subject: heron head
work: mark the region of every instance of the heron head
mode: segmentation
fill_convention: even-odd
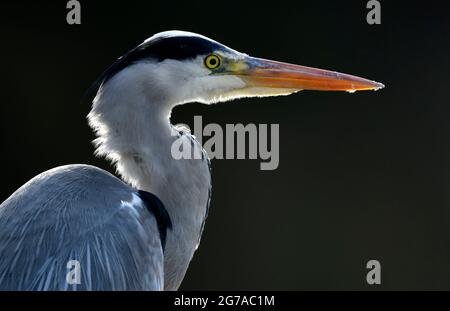
[[[196,101],[203,103],[210,103],[245,97],[260,97],[282,95],[287,95],[302,90],[340,91],[377,90],[385,86],[381,83],[350,75],[335,72],[279,62],[253,57],[230,48],[206,37],[194,33],[179,31],[167,31],[154,35],[119,59],[104,74],[102,78],[103,84],[120,75],[139,76],[132,84],[140,86],[144,89],[153,90],[157,88],[159,97],[164,97],[174,104]],[[123,77],[118,81],[124,81]]]

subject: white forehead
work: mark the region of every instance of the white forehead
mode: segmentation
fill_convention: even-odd
[[[205,39],[213,42],[218,43],[218,42],[207,37],[196,33],[186,31],[174,30],[170,30],[172,31],[168,31],[160,32],[146,39],[144,42],[147,42],[156,39],[161,38],[182,37],[196,37]]]

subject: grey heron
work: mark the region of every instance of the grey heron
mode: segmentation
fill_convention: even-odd
[[[118,59],[99,77],[95,99],[88,117],[89,124],[96,134],[96,155],[105,157],[113,163],[122,180],[101,169],[87,165],[70,165],[54,168],[31,179],[0,205],[0,290],[177,290],[182,281],[195,251],[199,244],[208,210],[211,192],[210,162],[207,155],[192,135],[170,124],[170,112],[175,106],[190,102],[209,104],[245,97],[259,97],[291,94],[303,89],[341,91],[376,90],[384,86],[380,83],[345,74],[251,57],[198,34],[180,31],[165,31],[151,37]],[[201,159],[173,159],[170,146],[175,139],[183,139],[203,154]],[[79,283],[71,284],[67,281],[67,262],[77,260],[81,266]]]

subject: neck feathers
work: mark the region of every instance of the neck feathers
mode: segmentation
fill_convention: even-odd
[[[124,180],[136,187],[144,187],[147,183],[138,175],[151,173],[152,167],[157,167],[159,157],[152,155],[155,151],[160,154],[165,152],[166,147],[172,139],[173,131],[169,121],[171,105],[167,103],[167,98],[158,92],[154,92],[155,86],[150,84],[144,67],[140,65],[128,68],[119,73],[105,84],[101,86],[94,100],[92,109],[88,116],[89,124],[94,131],[97,137],[94,141],[96,155],[105,157],[115,165],[118,172]],[[129,161],[135,164],[130,166]],[[150,158],[154,162],[148,162]],[[155,65],[149,64],[150,67]]]
[[[176,290],[180,284],[199,241],[208,207],[211,182],[208,161],[206,154],[203,159],[187,159],[175,160],[171,154],[172,143],[177,139],[193,139],[188,135],[180,135],[176,129],[169,124],[170,110],[174,105],[170,104],[170,97],[159,91],[157,84],[141,77],[146,74],[141,67],[126,69],[119,73],[100,88],[88,117],[89,123],[98,137],[94,141],[96,148],[96,155],[104,157],[112,161],[121,177],[128,183],[136,188],[153,193],[161,199],[172,219],[173,229],[168,231],[165,254],[165,289]],[[194,143],[194,147],[202,149],[198,143]]]

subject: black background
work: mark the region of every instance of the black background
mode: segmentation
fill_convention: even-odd
[[[209,106],[194,103],[176,108],[172,115],[172,122],[192,125],[193,115],[202,115],[205,123],[280,123],[280,167],[274,171],[260,171],[257,160],[213,160],[213,195],[210,213],[200,247],[193,259],[182,289],[326,290],[333,289],[450,289],[450,284],[449,129],[447,120],[450,113],[448,97],[450,65],[450,8],[447,1],[382,1],[382,25],[366,24],[366,1],[298,1],[273,3],[226,1],[130,1],[82,1],[82,25],[71,26],[66,23],[66,1],[1,2],[0,56],[1,66],[0,82],[1,202],[36,174],[56,166],[71,163],[89,163],[113,171],[106,161],[94,158],[91,133],[85,119],[90,107],[79,102],[85,91],[100,73],[119,56],[156,32],[173,29],[189,30],[203,34],[250,55],[355,74],[382,82],[387,86],[380,92],[338,93],[302,92],[293,96],[243,100]],[[366,284],[366,261],[376,259],[382,263],[382,285],[373,287]]]

